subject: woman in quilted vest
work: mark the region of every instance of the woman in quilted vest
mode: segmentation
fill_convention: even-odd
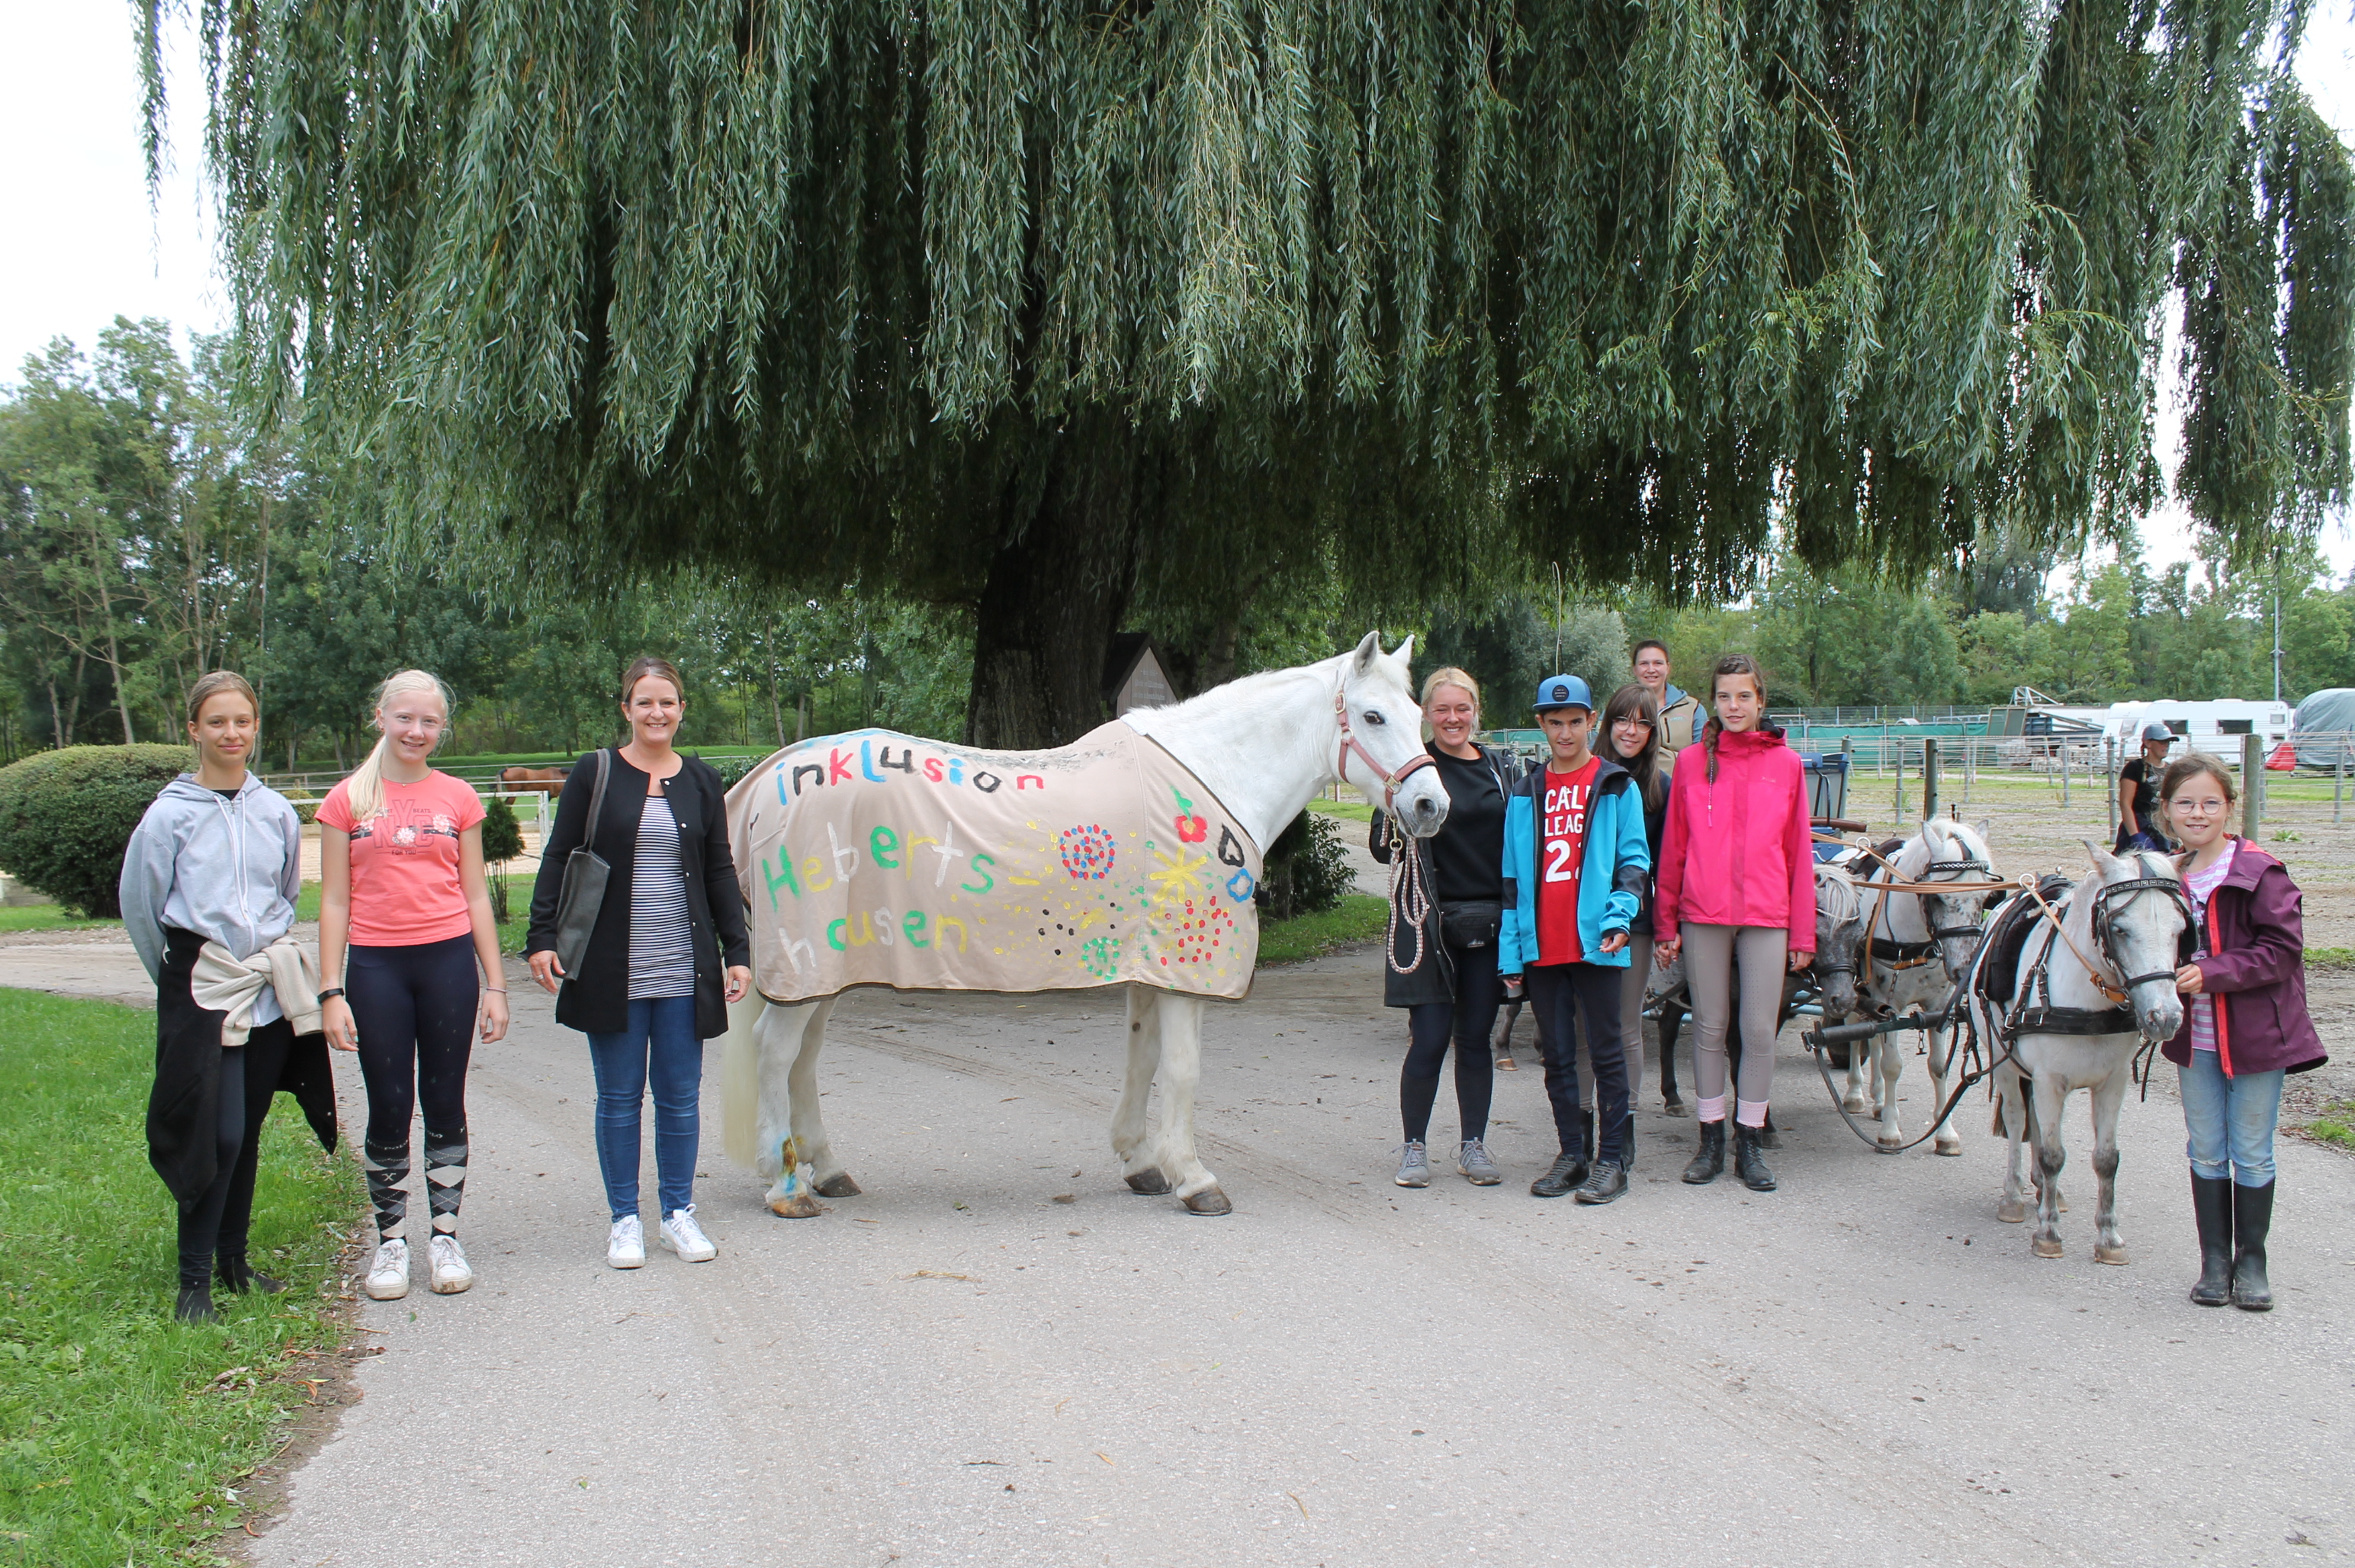
[[[2286,1074],[2313,1070],[2327,1061],[2306,1004],[2300,891],[2279,859],[2227,830],[2237,791],[2222,763],[2194,752],[2169,765],[2159,785],[2164,812],[2187,852],[2178,863],[2199,924],[2195,956],[2177,972],[2178,988],[2187,998],[2184,1027],[2162,1050],[2179,1068],[2202,1266],[2190,1298],[2198,1305],[2265,1311],[2273,1307],[2265,1253],[2275,1185],[2274,1142]]]

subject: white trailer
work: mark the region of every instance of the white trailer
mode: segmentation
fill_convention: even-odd
[[[2286,701],[2224,699],[2204,701],[2157,700],[2112,704],[2103,732],[2117,741],[2119,757],[2130,756],[2139,743],[2143,726],[2155,720],[2165,723],[2172,733],[2189,741],[2190,748],[2237,761],[2244,736],[2258,735],[2267,756],[2289,739],[2293,709]]]

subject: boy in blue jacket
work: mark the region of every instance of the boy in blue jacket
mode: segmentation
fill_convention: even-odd
[[[1593,709],[1590,688],[1578,677],[1561,675],[1541,681],[1534,706],[1551,749],[1546,765],[1531,769],[1508,796],[1503,843],[1504,906],[1498,944],[1499,974],[1523,975],[1544,1048],[1544,1072],[1561,1151],[1549,1171],[1530,1187],[1533,1195],[1551,1199],[1570,1192],[1579,1203],[1608,1203],[1626,1189],[1622,1135],[1631,1092],[1620,1050],[1620,992],[1632,925],[1651,867],[1642,802],[1626,771],[1592,750]],[[1599,1147],[1591,1170],[1586,1162],[1588,1122],[1579,1104],[1573,1011],[1582,1016],[1591,1042]]]

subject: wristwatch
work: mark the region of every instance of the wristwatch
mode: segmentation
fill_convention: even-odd
[[[323,1003],[326,1000],[344,997],[346,993],[342,987],[322,988],[317,994],[317,999]]]

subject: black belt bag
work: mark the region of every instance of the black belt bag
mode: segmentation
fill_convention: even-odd
[[[1497,900],[1441,903],[1440,923],[1442,940],[1449,945],[1467,949],[1487,948],[1497,944],[1500,929],[1502,906]]]

